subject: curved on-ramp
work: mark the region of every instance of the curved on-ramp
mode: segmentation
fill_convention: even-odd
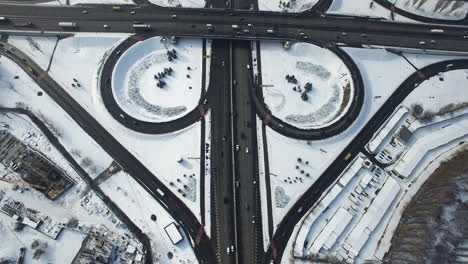
[[[252,99],[256,108],[258,116],[271,128],[275,131],[285,136],[297,139],[308,140],[317,140],[331,137],[343,132],[356,120],[360,113],[364,100],[364,86],[361,75],[358,68],[349,55],[339,48],[335,47],[332,47],[328,49],[340,58],[351,73],[352,77],[354,90],[351,104],[346,113],[340,118],[328,126],[315,129],[302,129],[285,122],[274,116],[268,108],[263,98],[261,84],[261,69],[259,69],[258,82],[252,85]],[[258,65],[261,66],[261,59],[258,59]],[[257,50],[259,50],[259,45],[257,45]]]
[[[202,93],[197,107],[196,107],[182,117],[171,121],[163,122],[153,122],[143,121],[133,117],[125,112],[125,110],[120,107],[114,96],[112,86],[112,74],[117,61],[124,52],[138,42],[156,36],[152,34],[138,34],[130,37],[118,45],[112,52],[105,61],[101,72],[100,87],[101,97],[106,108],[113,118],[126,127],[137,132],[148,134],[162,134],[177,131],[187,127],[201,119],[207,111],[209,107],[206,100],[209,91],[205,92],[205,69],[206,65],[204,60],[203,62],[202,83]],[[203,52],[205,52],[205,43],[204,45]]]

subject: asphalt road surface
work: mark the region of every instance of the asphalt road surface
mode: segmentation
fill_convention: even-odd
[[[264,251],[263,248],[260,194],[259,190],[257,141],[256,118],[256,114],[251,101],[252,69],[251,64],[251,43],[248,41],[233,41],[233,55],[232,59],[233,73],[234,115],[233,125],[234,129],[235,155],[236,166],[235,167],[236,195],[237,199],[236,208],[236,213],[238,221],[237,227],[238,239],[239,263],[259,263],[262,259]]]
[[[234,208],[232,173],[233,166],[232,161],[231,122],[230,60],[230,42],[225,40],[215,40],[212,44],[211,73],[208,102],[211,109],[211,183],[211,211],[212,243],[218,263],[235,263],[235,254],[232,254],[230,247],[235,244],[235,219],[232,217]]]
[[[258,39],[297,40],[312,42],[324,46],[359,46],[374,45],[434,50],[461,51],[468,51],[468,27],[464,26],[420,24],[383,21],[378,19],[346,16],[327,15],[323,17],[303,14],[299,15],[269,12],[215,9],[186,9],[146,7],[123,7],[121,12],[112,11],[110,7],[97,5],[92,7],[44,7],[36,6],[32,8],[25,6],[2,5],[0,15],[11,19],[0,24],[0,31],[14,32],[19,31],[41,32],[55,34],[63,32],[135,32],[132,27],[134,21],[150,24],[154,35],[195,36],[209,38],[247,39],[251,40]],[[64,28],[57,26],[59,21],[70,21],[77,22],[78,28]],[[26,22],[32,22],[32,27],[19,27]],[[214,29],[210,31],[206,24],[212,24]],[[232,25],[238,25],[239,30],[233,29]],[[85,9],[89,10],[87,14],[80,13]],[[107,30],[103,25],[110,25]],[[273,34],[267,31],[273,29]],[[134,10],[136,14],[129,13]]]

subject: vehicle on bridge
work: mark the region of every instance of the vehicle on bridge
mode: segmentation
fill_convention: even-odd
[[[75,22],[59,22],[58,25],[63,28],[78,28],[78,24]]]
[[[151,25],[147,24],[133,24],[133,28],[136,30],[142,30],[147,31],[151,30]]]

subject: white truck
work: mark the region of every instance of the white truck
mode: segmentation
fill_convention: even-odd
[[[59,22],[58,25],[63,28],[78,28],[78,24],[75,22]]]

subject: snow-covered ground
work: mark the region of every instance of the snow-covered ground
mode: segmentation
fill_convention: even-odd
[[[456,108],[465,105],[463,109],[434,118],[423,125],[427,127],[420,129],[433,134],[426,136],[430,139],[442,134],[448,137],[450,133],[441,131],[452,127],[455,131],[450,132],[468,132],[463,126],[466,118],[453,118],[464,114],[468,100],[468,94],[459,92],[460,86],[468,85],[468,70],[456,70],[440,74],[424,82],[404,100],[401,106],[411,109],[416,104],[423,106],[429,114]],[[410,161],[418,164],[412,172],[411,183],[401,179],[391,173],[405,192],[396,197],[399,202],[392,202],[396,207],[384,216],[374,230],[368,238],[368,242],[362,246],[362,251],[358,254],[354,253],[360,263],[365,260],[372,260],[381,259],[389,247],[389,243],[405,205],[437,166],[455,152],[464,147],[456,142],[450,142],[446,143],[441,141],[443,145],[439,147],[434,151],[429,152],[429,156],[422,153],[420,157],[421,161],[415,160]],[[316,217],[321,214],[312,213],[304,218],[300,225],[296,228],[283,259],[282,263],[292,263],[293,246],[297,255],[302,245],[291,242],[297,238],[301,238],[302,244],[305,240],[304,231],[299,229],[304,226],[309,234],[309,241],[317,237],[320,231],[320,225],[311,223],[310,217]],[[428,64],[432,59],[441,60],[435,56],[427,56],[418,58],[408,54],[408,58],[419,67]],[[358,63],[364,76],[368,76],[366,72],[374,72],[374,79],[385,79],[377,73],[375,68],[370,68],[363,72],[362,62],[370,58],[364,59],[361,53],[361,59]],[[446,119],[452,119],[451,125],[447,125],[436,127],[431,125],[431,122],[440,122],[442,117]],[[329,240],[325,243],[329,249],[319,251],[323,254],[329,250],[336,252],[331,255],[339,255],[336,246],[331,247],[327,244],[336,240]],[[347,184],[332,184],[327,195],[337,196],[333,189]],[[374,92],[371,97],[378,91],[382,92],[386,85],[377,85],[378,90],[369,89],[365,92]],[[375,109],[377,102],[383,98],[373,97],[374,102],[370,109]],[[352,56],[357,55],[358,49],[346,49]],[[334,237],[342,240],[346,237],[337,233]],[[344,200],[338,204],[342,206],[350,201]],[[270,168],[276,163],[270,158]],[[326,208],[326,203],[322,206],[316,206],[314,210],[318,208]],[[365,83],[369,82],[370,77],[365,77]],[[392,78],[402,77],[395,73]],[[394,67],[383,67],[388,70]],[[344,248],[348,247],[344,241]],[[350,242],[353,247],[357,245]],[[350,177],[353,182],[355,177]],[[317,155],[313,158],[317,161]],[[308,242],[308,247],[312,246]]]
[[[206,3],[205,0],[148,0],[152,3],[160,6],[171,7],[181,7],[198,8],[204,8]]]
[[[75,36],[60,40],[57,47],[49,74],[81,105],[125,147],[152,172],[190,207],[200,221],[201,216],[200,207],[200,163],[198,159],[200,155],[200,134],[201,126],[199,122],[183,130],[174,133],[162,135],[145,135],[130,130],[124,127],[110,115],[101,100],[99,85],[100,70],[110,51],[128,36],[123,34],[79,34]],[[49,111],[58,118],[53,123],[57,123],[67,131],[81,131],[74,123],[70,125],[71,120],[63,117],[63,112],[53,107],[55,103],[42,103],[43,108],[42,112]],[[33,100],[37,93],[32,93],[24,99],[26,104],[30,98],[33,104],[41,104],[41,100]],[[184,195],[176,191],[184,184],[192,188]],[[14,104],[19,96],[11,97],[6,101],[7,95],[1,102],[8,101],[6,105]],[[27,90],[20,93],[28,93],[29,86],[37,90],[36,86],[28,83],[28,86],[17,86]],[[94,142],[90,139],[80,145],[94,144]],[[211,55],[209,40],[207,46],[207,55]],[[183,163],[176,162],[180,156],[184,159]],[[183,51],[182,40],[177,47]],[[106,160],[106,167],[110,164],[110,160]],[[209,70],[209,58],[206,65]],[[12,71],[18,68],[14,65]],[[26,41],[24,45],[30,45]],[[45,94],[42,98],[48,98]],[[73,81],[74,77],[78,82]],[[80,153],[87,153],[85,150]],[[35,52],[40,56],[40,52]],[[73,68],[68,67],[73,64]],[[95,159],[95,163],[100,161]],[[208,77],[206,81],[208,86]]]
[[[389,0],[389,2],[394,4],[398,8],[414,14],[430,18],[453,20],[459,20],[464,18],[468,12],[468,4],[466,1],[456,0]],[[381,6],[376,3],[371,4],[373,0],[355,0],[351,1],[343,0],[334,0],[327,13],[332,14],[358,15],[363,16],[381,17],[387,19],[392,19],[390,10]],[[394,20],[399,21],[412,21],[411,19],[395,14],[394,15]]]
[[[115,66],[112,79],[113,92],[116,100],[122,109],[135,118],[152,122],[163,122],[176,119],[186,114],[197,106],[201,95],[202,83],[202,39],[180,39],[177,44],[172,44],[170,40],[163,41],[161,37],[154,37],[137,43],[131,47],[120,57]],[[174,71],[164,77],[157,77],[170,67]],[[177,58],[170,57],[167,53],[175,50]],[[163,87],[156,87],[161,80],[168,84]]]
[[[466,17],[468,10],[468,2],[461,0],[389,0],[389,2],[393,3],[396,7],[411,13],[422,16],[432,18],[444,19],[453,20],[460,20]]]
[[[301,12],[306,11],[312,8],[317,4],[319,0],[259,0],[258,2],[259,10],[264,11],[271,11],[292,12]]]
[[[72,155],[80,164],[84,164],[83,168],[89,173],[91,177],[95,177],[110,165],[113,160],[86,134],[79,127],[69,116],[65,114],[55,102],[30,79],[31,78],[13,62],[5,57],[0,57],[0,86],[4,88],[0,92],[0,106],[5,107],[16,108],[14,107],[27,108],[43,121]],[[44,150],[53,149],[49,145],[42,140],[40,134],[35,132],[39,144],[45,144]],[[54,155],[53,159],[63,159]],[[19,132],[25,134],[26,130]],[[35,130],[32,126],[30,129]]]
[[[50,61],[50,57],[53,52],[57,39],[56,37],[39,37],[23,36],[11,35],[8,39],[8,43],[17,47],[21,47],[22,51],[29,56],[35,58],[35,62],[40,66],[46,70],[49,65]]]
[[[350,71],[337,55],[330,51],[308,43],[295,43],[288,49],[284,49],[282,43],[270,41],[261,42],[262,80],[265,102],[273,115],[290,124],[297,127],[307,129],[325,127],[332,124],[345,114],[350,105],[354,89]],[[286,79],[287,74],[295,77],[298,83],[292,83]],[[308,93],[305,87],[307,83],[311,84],[311,89]],[[307,97],[305,101],[303,97],[305,93]]]
[[[174,246],[163,228],[175,221],[164,208],[157,202],[129,175],[124,172],[119,172],[101,184],[101,188],[113,201],[117,203],[120,207],[139,228],[149,237],[151,241],[154,263],[180,263],[187,264],[198,263],[195,256],[188,239],[180,228],[179,230],[184,238],[180,243]],[[157,217],[156,221],[151,220],[152,213]],[[169,258],[168,254],[170,251],[173,255],[173,258]]]
[[[329,8],[325,13],[332,14],[340,14],[347,15],[364,16],[379,17],[391,20],[391,11],[375,3],[371,7],[372,0],[355,0],[351,1],[345,0],[334,0]],[[414,21],[405,17],[394,14],[394,18],[396,21],[409,22]]]
[[[369,49],[345,48],[345,50],[356,63],[362,75],[365,89],[365,98],[361,114],[348,130],[334,137],[318,141],[309,141],[297,140],[285,137],[267,127],[267,138],[272,196],[273,226],[276,227],[286,213],[297,200],[316,180],[380,107],[396,88],[410,75],[415,71],[403,58],[381,49]],[[453,56],[415,54],[405,54],[408,59],[419,68],[439,61],[457,58]],[[428,102],[435,101],[439,96],[442,101],[445,94],[451,94],[444,89],[431,89],[436,99],[428,98],[433,95],[417,96],[413,98],[427,98]],[[464,93],[455,102],[468,101],[468,93]],[[283,201],[290,200],[285,204],[276,204],[276,198]],[[429,93],[429,90],[417,88],[416,92]],[[466,81],[461,76],[453,82]],[[266,214],[263,218],[263,224],[267,225]],[[283,77],[286,72],[278,74]],[[265,172],[260,171],[262,178]],[[264,233],[264,237],[268,237],[268,233]],[[277,188],[281,192],[274,192]],[[282,64],[279,60],[276,64]],[[263,198],[264,206],[267,206]],[[296,178],[301,178],[302,182]],[[298,162],[299,157],[302,161]],[[303,169],[304,174],[300,173]],[[460,95],[462,93],[454,93]]]

